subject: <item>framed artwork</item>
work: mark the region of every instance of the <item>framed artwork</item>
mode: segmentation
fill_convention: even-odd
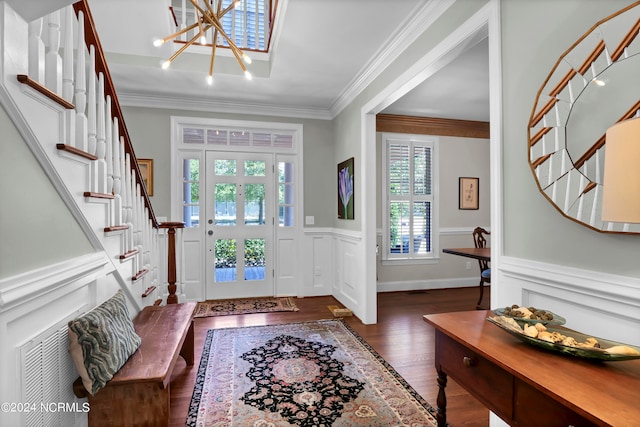
[[[459,177],[459,210],[479,210],[479,178],[475,177]]]
[[[354,159],[353,157],[338,164],[337,170],[338,174],[338,198],[337,202],[338,208],[338,218],[354,220]]]
[[[153,196],[153,159],[137,159],[138,164],[142,177],[144,183],[147,190],[148,196]]]

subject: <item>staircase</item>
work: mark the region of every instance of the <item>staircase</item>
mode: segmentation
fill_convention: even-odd
[[[5,63],[3,84],[7,103],[26,141],[82,226],[95,248],[107,252],[114,268],[114,274],[136,308],[158,302],[163,297],[159,265],[168,258],[161,256],[160,239],[166,229],[182,228],[180,223],[158,224],[140,170],[87,3],[82,1],[30,22],[14,22],[14,31],[5,35],[5,45],[10,44],[14,52],[24,52],[25,56]],[[177,302],[175,281],[172,277],[169,295],[164,295],[171,302]],[[175,239],[175,232],[168,232],[170,238]],[[176,271],[174,263],[167,271]],[[57,135],[58,139],[52,140],[52,135]],[[175,263],[175,257],[168,262]]]
[[[3,344],[0,354],[0,400],[4,402],[67,403],[71,409],[83,407],[71,393],[73,380],[77,377],[67,353],[66,321],[100,303],[121,288],[127,297],[132,316],[146,305],[178,302],[180,296],[176,282],[176,239],[183,224],[174,222],[159,223],[154,213],[133,148],[87,3],[82,1],[28,22],[6,2],[0,2],[0,103],[95,252],[70,261],[7,278],[0,276],[0,340]],[[86,414],[79,409],[52,412],[0,413],[0,425],[86,425]]]

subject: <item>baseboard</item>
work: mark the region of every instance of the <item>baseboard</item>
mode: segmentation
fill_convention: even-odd
[[[472,278],[438,279],[434,280],[404,281],[390,282],[377,282],[377,292],[392,292],[403,291],[426,290],[436,289],[459,288],[478,286],[478,279],[474,277]]]

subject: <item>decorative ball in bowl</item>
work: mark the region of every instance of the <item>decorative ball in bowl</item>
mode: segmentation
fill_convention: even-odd
[[[499,316],[503,316],[512,317],[514,320],[526,323],[533,324],[538,323],[556,325],[562,325],[566,323],[566,319],[550,311],[536,308],[534,307],[521,307],[514,303],[513,305],[498,309],[493,310],[494,313]]]

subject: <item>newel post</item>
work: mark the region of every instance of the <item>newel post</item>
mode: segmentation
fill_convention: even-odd
[[[168,271],[167,269],[168,289],[169,294],[167,297],[167,304],[178,304],[178,297],[176,294],[177,287],[176,282],[176,271],[177,273],[176,264],[177,264],[176,257],[176,230],[185,227],[184,222],[164,222],[159,225],[160,228],[167,229],[168,239]]]

